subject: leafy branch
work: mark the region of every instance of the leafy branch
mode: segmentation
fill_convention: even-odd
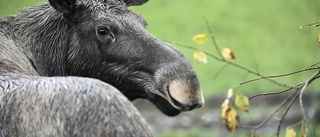
[[[291,87],[285,84],[281,83],[280,83],[259,73],[252,70],[246,67],[230,61],[229,60],[225,60],[223,57],[219,57],[206,51],[200,49],[189,45],[178,42],[173,41],[169,40],[162,39],[162,40],[172,44],[175,45],[183,47],[189,49],[197,51],[200,51],[204,53],[210,57],[211,57],[216,60],[219,61],[224,62],[235,67],[243,70],[249,72],[247,73],[253,74],[259,77],[262,77],[271,82],[277,85],[284,87]]]
[[[256,133],[255,132],[266,124],[277,112],[287,104],[285,111],[280,120],[276,134],[278,136],[280,135],[280,131],[282,123],[291,107],[298,97],[299,99],[302,119],[300,123],[302,128],[299,135],[305,135],[304,130],[307,132],[311,127],[307,119],[304,109],[303,103],[302,96],[305,90],[309,84],[320,77],[320,67],[314,67],[320,63],[320,62],[311,65],[307,68],[293,72],[285,74],[268,76],[263,75],[246,67],[230,61],[226,59],[232,60],[235,58],[232,51],[228,48],[224,48],[221,52],[209,25],[208,21],[204,16],[204,18],[209,34],[198,34],[194,36],[192,40],[198,44],[200,44],[208,40],[210,37],[214,46],[218,53],[218,56],[208,52],[186,44],[169,40],[162,40],[169,43],[189,49],[194,50],[194,57],[200,64],[201,62],[206,63],[207,61],[207,56],[208,56],[218,61],[224,62],[225,64],[218,72],[214,77],[214,79],[223,71],[225,67],[230,65],[254,75],[258,76],[258,78],[246,81],[239,83],[239,86],[248,83],[264,79],[287,89],[275,92],[262,93],[254,95],[248,98],[240,94],[236,96],[235,104],[240,110],[248,112],[249,100],[259,96],[276,95],[284,93],[295,89],[289,96],[285,98],[269,116],[262,122],[255,126],[248,126],[242,125],[239,127],[244,127],[252,129],[251,136],[255,137]],[[231,103],[230,99],[232,98],[233,92],[233,88],[230,88],[228,92],[228,96],[222,104],[222,112],[221,114],[225,124],[229,131],[232,132],[238,128],[238,121],[239,117],[236,110]],[[289,85],[275,81],[273,78],[283,77],[292,75],[313,70],[318,70],[314,75],[304,82],[294,85],[289,86]],[[320,21],[312,24],[301,26],[301,28],[306,27],[316,27],[320,26]],[[287,127],[287,134],[291,135],[295,135],[295,131],[291,128]],[[320,30],[318,36],[318,40],[320,43]],[[302,127],[306,127],[305,129]]]

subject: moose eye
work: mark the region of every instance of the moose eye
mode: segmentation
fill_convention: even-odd
[[[108,27],[97,27],[96,30],[96,35],[99,41],[104,43],[109,42],[113,42],[115,39],[114,33],[111,31],[109,30],[112,30]]]
[[[107,29],[105,28],[100,28],[97,30],[98,34],[104,36],[102,35],[107,35],[109,33]]]

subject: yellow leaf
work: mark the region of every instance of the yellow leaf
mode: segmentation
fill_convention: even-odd
[[[193,58],[199,63],[205,63],[206,65],[207,61],[207,56],[204,52],[200,51],[195,51],[193,55]]]
[[[230,99],[225,99],[221,106],[222,110],[221,114],[222,118],[225,118],[226,112],[229,106],[230,101],[228,100]]]
[[[227,98],[231,98],[233,95],[233,88],[229,88],[227,96]]]
[[[222,48],[222,49],[221,53],[223,57],[230,60],[234,60],[235,58],[234,54],[233,54],[232,50],[231,50],[228,48]]]
[[[198,34],[194,35],[192,39],[195,43],[200,44],[204,43],[205,42],[209,39],[210,35],[208,34]]]
[[[221,116],[224,120],[225,119],[226,111],[228,109],[222,109]]]
[[[225,124],[228,130],[228,131],[232,133],[233,132],[237,129],[239,120],[239,117],[236,110],[231,106],[229,106],[226,112],[225,119],[224,117],[225,121]]]
[[[249,111],[249,102],[248,97],[245,96],[239,93],[238,93],[235,99],[235,105],[241,110],[247,112]]]
[[[222,109],[227,109],[229,105],[230,102],[229,99],[225,99],[221,106]]]
[[[287,128],[285,137],[296,137],[296,132],[291,128]]]
[[[317,37],[317,40],[320,44],[320,31],[319,29]]]

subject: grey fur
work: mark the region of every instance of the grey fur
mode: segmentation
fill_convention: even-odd
[[[76,77],[54,77],[50,78],[46,77],[23,77],[19,75],[10,74],[12,75],[3,75],[0,79],[1,91],[7,92],[1,96],[0,113],[1,118],[0,129],[0,136],[5,137],[93,137],[138,137],[143,136],[148,137],[153,135],[148,128],[146,123],[139,113],[129,100],[128,100],[117,90],[111,86],[98,80]]]
[[[141,5],[147,2],[149,0],[123,0],[128,6]]]
[[[22,136],[26,137],[41,136],[153,136],[144,120],[130,102],[138,98],[147,99],[166,115],[171,116],[177,115],[182,111],[187,111],[201,107],[204,103],[198,78],[192,66],[182,53],[171,45],[156,38],[146,31],[146,23],[142,16],[128,9],[127,6],[144,4],[147,0],[51,0],[38,5],[23,9],[20,14],[0,18],[0,136]],[[172,83],[178,83],[172,87]],[[177,91],[168,90],[173,89]]]

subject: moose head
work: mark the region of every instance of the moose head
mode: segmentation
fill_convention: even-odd
[[[183,111],[189,111],[204,106],[204,101],[200,84],[195,71],[186,57],[177,49],[173,46],[160,40],[151,34],[146,29],[146,21],[142,16],[135,12],[128,9],[127,6],[135,6],[144,4],[148,0],[49,0],[51,7],[40,12],[43,14],[50,14],[50,17],[38,19],[44,27],[40,30],[33,29],[42,37],[34,37],[33,42],[42,44],[31,44],[33,50],[42,52],[33,55],[33,64],[39,75],[57,76],[56,75],[76,76],[96,78],[110,84],[120,90],[130,101],[139,98],[147,99],[165,114],[169,116],[174,116]],[[45,7],[50,5],[41,5]]]

